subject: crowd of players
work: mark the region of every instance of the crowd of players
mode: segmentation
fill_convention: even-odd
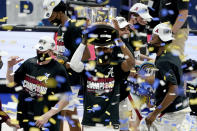
[[[161,23],[155,26],[152,32],[152,39],[147,41],[147,30],[153,18],[150,14],[147,6],[141,3],[137,3],[131,7],[128,19],[119,16],[111,20],[111,23],[105,21],[94,23],[87,19],[80,22],[82,26],[76,26],[79,21],[70,19],[67,6],[63,1],[44,0],[43,6],[45,11],[44,19],[45,17],[54,25],[59,26],[59,30],[56,37],[57,41],[47,36],[41,37],[35,48],[37,56],[26,60],[13,74],[13,66],[24,60],[17,56],[13,56],[8,60],[7,79],[7,86],[17,88],[22,87],[19,92],[17,111],[17,122],[12,122],[7,114],[1,111],[1,122],[5,122],[10,126],[14,126],[17,128],[22,128],[26,131],[32,130],[50,130],[52,131],[63,130],[62,121],[67,120],[71,131],[98,131],[102,130],[107,131],[127,131],[132,130],[149,131],[177,130],[183,131],[196,130],[196,112],[194,106],[189,106],[189,96],[191,99],[190,104],[195,106],[195,95],[191,94],[196,92],[195,87],[187,86],[187,81],[195,80],[196,76],[197,62],[193,60],[184,61],[184,48],[188,35],[189,31],[187,23],[188,7],[188,1],[176,0],[178,1],[160,0],[160,10],[165,9],[169,11],[168,15],[159,14]],[[117,37],[108,44],[99,37],[90,40],[89,31],[99,27],[112,28],[119,32]],[[78,95],[83,96],[83,105],[84,111],[81,125],[77,116]],[[95,40],[98,44],[94,45],[95,60],[90,60],[91,54],[88,47],[89,44],[94,44]],[[154,53],[156,54],[156,58],[148,57]],[[110,37],[110,34],[105,35]]]

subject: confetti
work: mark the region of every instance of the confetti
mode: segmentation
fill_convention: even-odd
[[[49,95],[48,98],[49,101],[57,101],[58,99],[58,97],[54,95]]]
[[[56,123],[56,121],[52,118],[50,118],[49,121],[50,122],[55,125]]]
[[[18,100],[15,95],[11,95],[11,98],[13,102],[18,103]]]
[[[28,124],[31,126],[35,126],[36,125],[35,122],[31,122],[31,120]]]
[[[28,130],[31,131],[40,131],[40,129],[38,128],[32,127]]]
[[[66,82],[66,78],[61,76],[56,76],[56,78],[55,78],[58,83],[65,83]]]
[[[110,113],[107,111],[105,111],[105,115],[106,114],[110,116]]]

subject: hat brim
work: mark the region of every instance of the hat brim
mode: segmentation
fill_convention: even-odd
[[[131,25],[129,23],[125,21],[126,22],[124,22],[118,26],[121,28],[124,28],[129,25]]]
[[[95,45],[94,48],[96,49],[100,47],[110,48],[114,45],[110,44],[112,45],[100,46]]]
[[[151,17],[149,13],[140,13],[139,15],[146,21],[150,22],[152,19],[152,15]]]
[[[160,36],[160,39],[165,42],[173,40],[175,40],[175,38],[171,36]]]

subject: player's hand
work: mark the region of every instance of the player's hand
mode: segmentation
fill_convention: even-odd
[[[11,127],[16,127],[14,128],[19,129],[21,127],[17,124],[12,123],[10,119],[7,119],[6,124]]]
[[[8,66],[9,68],[12,67],[20,62],[24,60],[25,59],[22,59],[17,56],[11,56],[8,60]]]
[[[39,118],[40,119],[35,122],[37,123],[35,123],[38,128],[42,128],[44,125],[45,124],[48,122],[49,118],[48,116],[44,114],[45,115],[43,115]]]
[[[146,123],[149,128],[155,120],[157,116],[154,112],[153,112],[149,114],[148,117],[145,118]]]
[[[118,21],[116,19],[112,19],[112,23],[113,23],[114,27],[119,32],[119,35],[120,35],[120,27],[119,28]],[[119,36],[119,37],[121,37]]]

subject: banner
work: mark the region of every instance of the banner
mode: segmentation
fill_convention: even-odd
[[[32,25],[38,25],[38,24],[43,18],[44,13],[42,5],[43,5],[43,0],[7,0],[6,3],[7,20],[7,24],[11,24]]]

